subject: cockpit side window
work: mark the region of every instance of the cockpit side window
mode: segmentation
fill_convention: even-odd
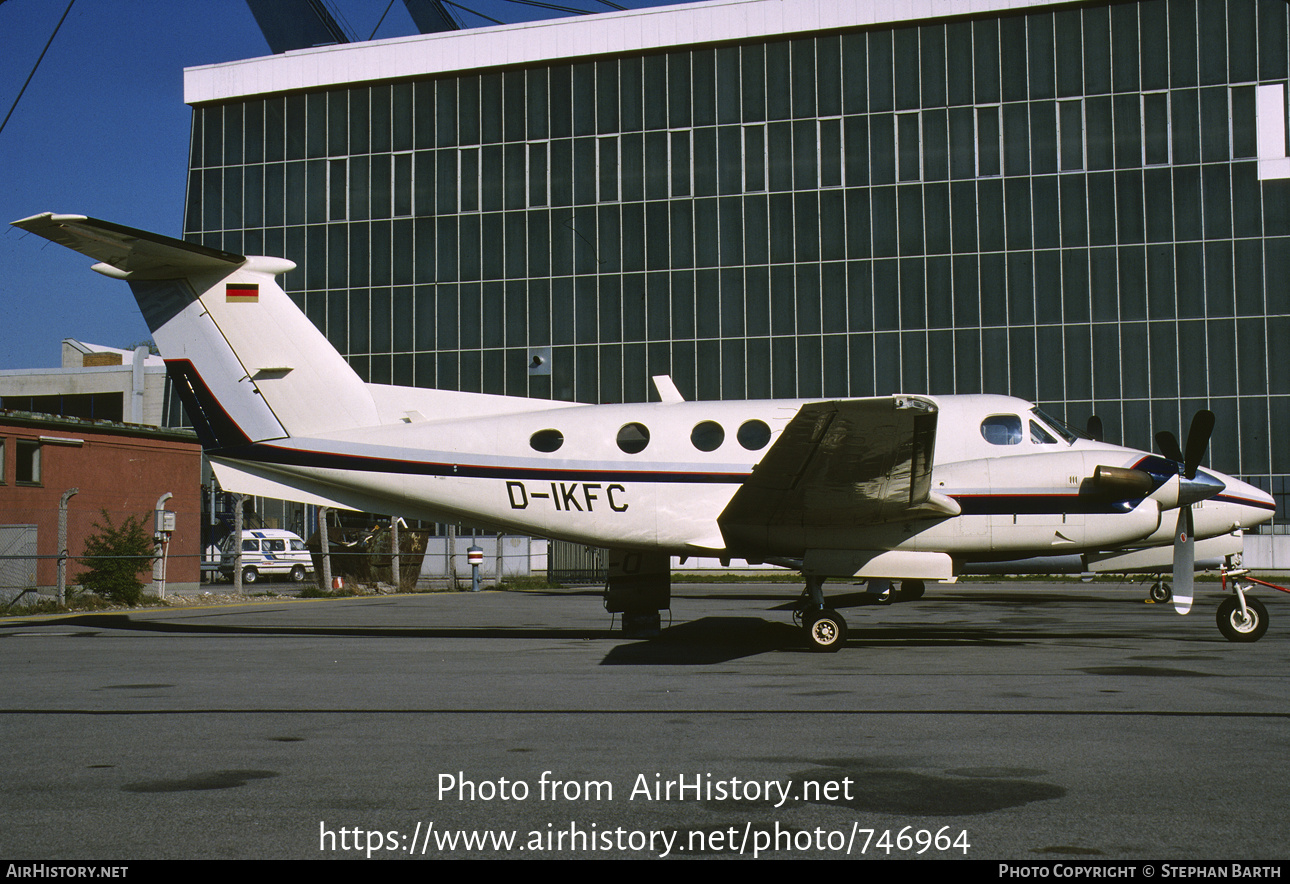
[[[981,433],[987,442],[994,445],[1017,445],[1022,441],[1022,422],[1020,417],[1016,415],[992,415],[983,420],[981,427]]]
[[[1056,440],[1041,425],[1032,419],[1029,423],[1030,428],[1031,442],[1037,444],[1056,444]]]

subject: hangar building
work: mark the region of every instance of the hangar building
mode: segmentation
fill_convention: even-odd
[[[1158,430],[1183,435],[1194,410],[1216,412],[1211,463],[1277,495],[1277,523],[1246,547],[1270,564],[1288,521],[1290,374],[1277,362],[1276,343],[1290,341],[1290,170],[1286,134],[1289,6],[1282,0],[1170,0],[1020,3],[1015,0],[711,0],[707,2],[311,49],[187,70],[184,99],[194,108],[185,236],[229,251],[289,256],[299,264],[283,284],[367,380],[594,402],[647,400],[651,375],[669,373],[687,398],[838,397],[910,392],[1003,392],[1037,401],[1079,427],[1096,412],[1111,439],[1147,449]]]

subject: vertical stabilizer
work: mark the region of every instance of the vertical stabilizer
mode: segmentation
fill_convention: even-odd
[[[206,448],[228,448],[285,436],[308,436],[379,423],[369,390],[342,357],[277,284],[276,276],[296,266],[285,259],[241,256],[81,216],[43,214],[14,224],[101,261],[93,269],[128,282]]]

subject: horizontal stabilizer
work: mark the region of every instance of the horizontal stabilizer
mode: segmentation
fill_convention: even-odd
[[[88,256],[119,271],[117,275],[132,274],[138,277],[162,278],[185,275],[197,271],[231,271],[245,262],[244,256],[84,216],[45,213],[13,222],[13,225]]]

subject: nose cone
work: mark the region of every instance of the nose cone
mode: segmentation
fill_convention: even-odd
[[[1219,474],[1217,478],[1225,486],[1222,492],[1216,496],[1215,500],[1241,507],[1241,526],[1247,528],[1270,521],[1275,513],[1276,505],[1272,495],[1250,484],[1235,478]]]

